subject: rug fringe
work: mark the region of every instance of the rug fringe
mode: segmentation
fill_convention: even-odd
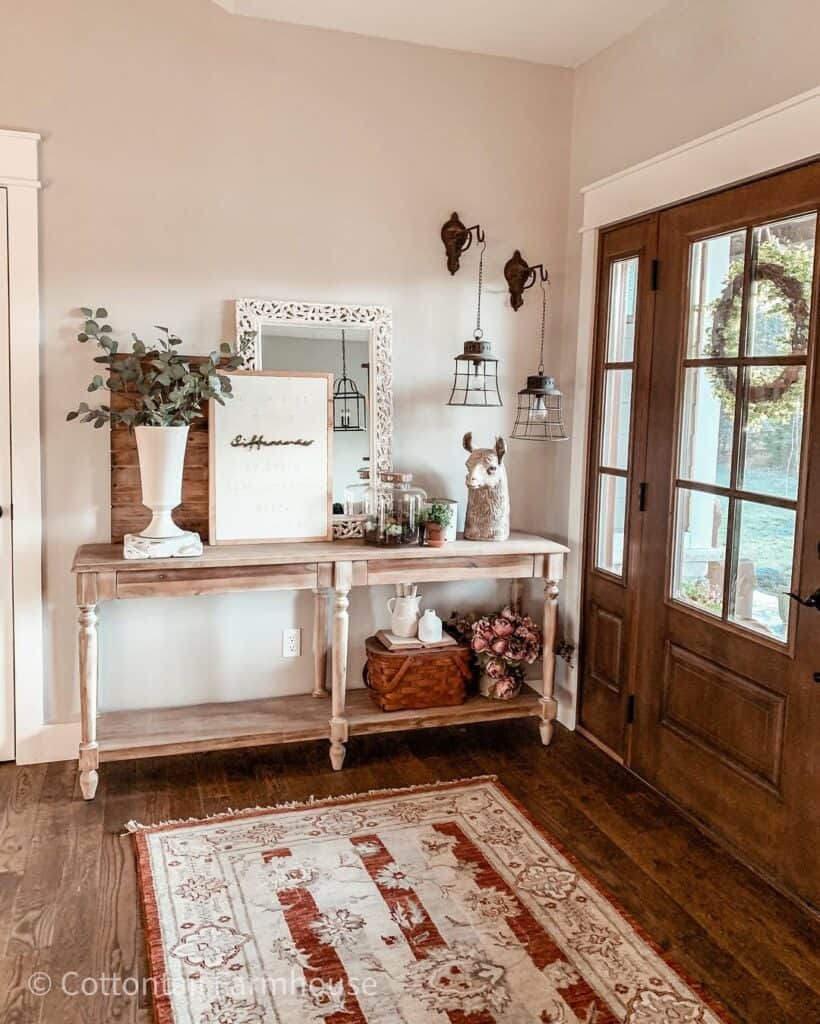
[[[363,797],[400,795],[425,790],[436,789],[488,781],[498,782],[497,774],[485,774],[472,777],[418,784],[410,786],[384,789],[375,789],[327,797],[311,795],[304,801],[292,801],[273,805],[248,807],[236,809],[231,808],[203,817],[193,817],[165,820],[151,824],[144,824],[132,819],[124,824],[120,838],[140,832],[172,826],[210,822],[233,817],[239,814],[249,814],[311,807],[317,803],[330,803],[348,801]]]

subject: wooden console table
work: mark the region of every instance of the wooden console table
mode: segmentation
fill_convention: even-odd
[[[538,716],[544,745],[552,739],[557,706],[553,695],[558,592],[567,547],[538,536],[514,532],[507,542],[489,543],[458,540],[441,549],[425,547],[379,548],[351,541],[206,547],[203,556],[187,559],[125,561],[120,545],[87,545],[78,549],[74,562],[78,611],[81,702],[80,784],[84,799],[93,799],[97,788],[99,761],[329,738],[332,768],[341,769],[349,735],[496,719]],[[313,694],[227,703],[98,714],[97,605],[105,600],[260,591],[307,589],[314,591],[314,685]],[[523,580],[532,578],[545,580],[543,690],[540,696],[528,687],[511,702],[494,702],[475,696],[460,706],[388,713],[379,710],[364,690],[346,692],[349,591],[356,586],[485,579],[510,580],[512,604],[519,604]],[[321,699],[327,696],[327,593],[333,592],[330,716]]]

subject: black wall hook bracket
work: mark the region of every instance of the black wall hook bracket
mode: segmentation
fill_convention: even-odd
[[[485,240],[485,235],[479,223],[469,228],[465,227],[457,212],[453,212],[450,217],[441,228],[441,238],[447,254],[447,267],[452,276],[459,270],[461,255],[469,249],[473,241],[474,237],[479,244],[483,244]]]
[[[507,281],[510,295],[510,302],[513,310],[518,310],[523,304],[523,292],[534,285],[539,279],[543,284],[549,281],[548,271],[544,268],[543,264],[529,265],[522,256],[520,250],[515,250],[512,256],[504,266],[504,275]]]

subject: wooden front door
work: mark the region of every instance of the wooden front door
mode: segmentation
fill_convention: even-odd
[[[632,611],[627,607],[623,634],[634,638],[623,684],[634,697],[634,721],[625,725],[624,758],[631,768],[773,876],[809,902],[820,903],[820,609],[796,602],[789,592],[807,597],[820,587],[820,374],[817,357],[818,286],[817,255],[820,161],[663,211],[657,217],[657,273],[652,325],[651,364],[645,389],[633,392],[632,407],[646,406],[645,467],[627,508],[640,527],[630,526],[629,543],[637,546]],[[586,705],[590,673],[586,667],[583,692]],[[594,613],[586,631],[595,635]]]

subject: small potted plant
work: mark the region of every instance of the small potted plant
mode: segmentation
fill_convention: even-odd
[[[452,518],[453,512],[450,506],[442,503],[432,502],[424,509],[424,515],[426,542],[429,546],[437,548],[443,547],[447,543],[446,532]]]
[[[177,349],[183,343],[165,327],[157,327],[160,336],[155,345],[147,345],[133,333],[130,353],[121,353],[104,308],[81,308],[86,321],[77,337],[80,344],[94,340],[101,352],[93,361],[107,368],[107,376],[95,375],[86,389],[91,393],[106,389],[111,395],[110,403],[93,406],[84,401],[67,414],[67,419],[91,423],[98,429],[106,424],[126,426],[134,431],[139,457],[143,503],[153,512],[150,524],[124,548],[126,557],[161,557],[202,552],[199,536],[182,530],[174,523],[171,512],[181,501],[182,472],[190,422],[203,417],[203,407],[211,398],[221,404],[232,396],[230,379],[218,371],[236,369],[243,361],[225,343],[222,347],[223,358],[215,350],[203,359],[182,356]]]

